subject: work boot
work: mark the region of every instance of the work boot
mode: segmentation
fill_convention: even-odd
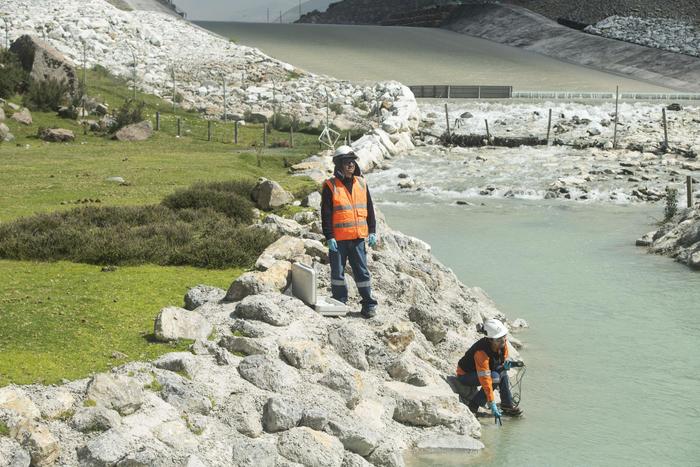
[[[523,412],[519,407],[515,406],[509,406],[501,405],[501,411],[503,415],[513,417],[518,417],[522,416]]]
[[[363,318],[368,319],[374,317],[376,314],[376,308],[374,307],[366,307],[368,308],[363,307],[360,313]]]

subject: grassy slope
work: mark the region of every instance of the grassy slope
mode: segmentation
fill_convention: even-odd
[[[147,142],[131,143],[112,141],[93,135],[83,135],[82,128],[74,122],[60,119],[49,113],[33,113],[34,125],[25,128],[10,119],[6,122],[17,139],[13,143],[0,143],[0,222],[35,213],[73,208],[78,200],[99,199],[101,205],[132,205],[158,202],[166,195],[197,180],[209,181],[264,176],[276,180],[292,191],[307,189],[313,182],[288,175],[285,163],[299,160],[317,149],[316,136],[295,134],[295,149],[266,149],[260,152],[251,146],[262,141],[262,126],[242,126],[238,146],[231,143],[233,124],[215,123],[215,142],[206,141],[207,124],[196,115],[179,110],[173,115],[171,105],[152,96],[141,96],[147,103],[146,113],[153,118],[156,110],[163,111],[163,131]],[[187,288],[202,283],[226,288],[241,272],[238,268],[220,271],[180,267],[141,266],[120,268],[114,272],[100,272],[101,267],[63,262],[41,263],[0,260],[0,364],[0,386],[12,383],[55,383],[63,378],[74,379],[125,362],[111,357],[114,351],[123,352],[130,359],[150,359],[179,347],[149,341],[155,315],[164,306],[181,305]],[[88,76],[89,94],[115,107],[132,93],[125,85],[99,73],[90,72]],[[76,134],[76,142],[68,144],[43,143],[34,136],[40,126],[72,129]],[[174,137],[178,115],[183,121],[183,138]],[[121,176],[129,183],[125,186],[106,181],[109,176]],[[287,134],[274,132],[268,137],[271,142],[287,139]]]

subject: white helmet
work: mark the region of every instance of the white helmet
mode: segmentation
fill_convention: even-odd
[[[483,324],[483,329],[486,334],[488,338],[496,339],[506,335],[508,331],[505,325],[500,321],[496,319],[487,319]]]
[[[333,163],[338,164],[340,160],[346,159],[350,159],[355,160],[358,158],[354,152],[353,148],[347,145],[342,145],[335,150],[333,157]]]

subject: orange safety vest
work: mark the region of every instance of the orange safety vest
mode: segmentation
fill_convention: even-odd
[[[333,202],[332,222],[334,238],[339,241],[342,240],[352,240],[360,238],[365,238],[368,236],[367,211],[367,193],[366,184],[363,178],[355,176],[353,178],[352,193],[349,192],[341,180],[336,177],[326,180],[325,184],[331,189]]]

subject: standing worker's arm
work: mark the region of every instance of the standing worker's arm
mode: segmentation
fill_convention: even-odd
[[[475,365],[479,381],[489,404],[495,400],[492,384],[491,371],[489,364],[489,356],[483,351],[479,350],[474,355]]]
[[[326,240],[329,240],[334,237],[332,220],[333,212],[333,198],[331,189],[324,182],[322,192],[321,210],[322,228]]]
[[[373,203],[370,192],[368,187],[366,191],[367,203],[367,216],[368,232],[371,234],[376,233],[376,223],[375,212],[373,207]]]

